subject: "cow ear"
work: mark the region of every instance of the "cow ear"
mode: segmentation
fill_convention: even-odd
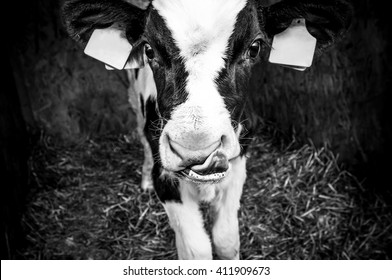
[[[317,39],[316,53],[319,54],[343,35],[350,25],[353,12],[351,4],[345,0],[284,0],[268,7],[261,8],[262,14],[262,23],[267,34],[270,38],[286,29],[292,23],[293,19],[304,18],[309,33]]]
[[[143,33],[147,11],[141,9],[121,0],[68,0],[63,4],[62,11],[63,20],[67,31],[71,38],[86,45],[94,29],[103,29],[111,26],[124,32],[128,40],[131,42],[137,41]]]

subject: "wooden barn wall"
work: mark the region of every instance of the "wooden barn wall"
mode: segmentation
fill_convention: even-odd
[[[253,97],[257,114],[260,118],[276,123],[277,127],[289,135],[294,132],[299,140],[306,141],[311,140],[317,145],[327,145],[341,155],[341,159],[353,165],[372,162],[385,153],[391,130],[388,121],[390,115],[388,89],[388,85],[391,74],[388,62],[390,25],[382,7],[377,7],[369,0],[354,1],[356,11],[352,27],[345,39],[314,62],[312,68],[304,72],[298,72],[263,62],[256,66],[251,82],[250,93]],[[87,136],[108,133],[124,133],[132,131],[135,124],[134,117],[127,102],[127,81],[125,73],[117,71],[106,71],[102,64],[84,55],[82,49],[67,37],[62,27],[58,9],[59,1],[36,0],[27,2],[24,16],[25,24],[15,40],[14,67],[17,71],[18,82],[25,85],[24,89],[31,105],[32,114],[37,122],[47,133],[55,135],[60,139],[76,141]]]

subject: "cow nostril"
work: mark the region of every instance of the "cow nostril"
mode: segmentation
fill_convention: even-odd
[[[222,135],[221,140],[221,146],[223,147],[227,146],[229,140],[227,136],[226,135]]]

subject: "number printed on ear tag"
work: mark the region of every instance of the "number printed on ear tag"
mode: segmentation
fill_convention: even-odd
[[[124,69],[128,59],[130,53],[132,49],[132,46],[124,36],[122,31],[114,28],[107,28],[105,29],[98,29],[94,30],[85,48],[84,53],[104,63],[110,67],[116,69],[120,70]]]
[[[269,62],[292,68],[297,70],[302,71],[311,66],[315,50],[317,39],[310,34],[306,28],[305,19],[301,18],[293,20],[291,24],[287,29],[280,33],[275,35],[273,39],[272,46],[269,58]]]

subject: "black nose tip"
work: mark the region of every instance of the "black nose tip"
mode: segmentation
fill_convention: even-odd
[[[227,158],[224,154],[220,152],[215,152],[217,153],[213,154],[211,159],[208,165],[205,167],[201,169],[197,168],[198,169],[194,171],[201,175],[207,175],[211,174],[220,173],[227,171],[229,167],[229,163]],[[194,169],[191,167],[192,170]]]

